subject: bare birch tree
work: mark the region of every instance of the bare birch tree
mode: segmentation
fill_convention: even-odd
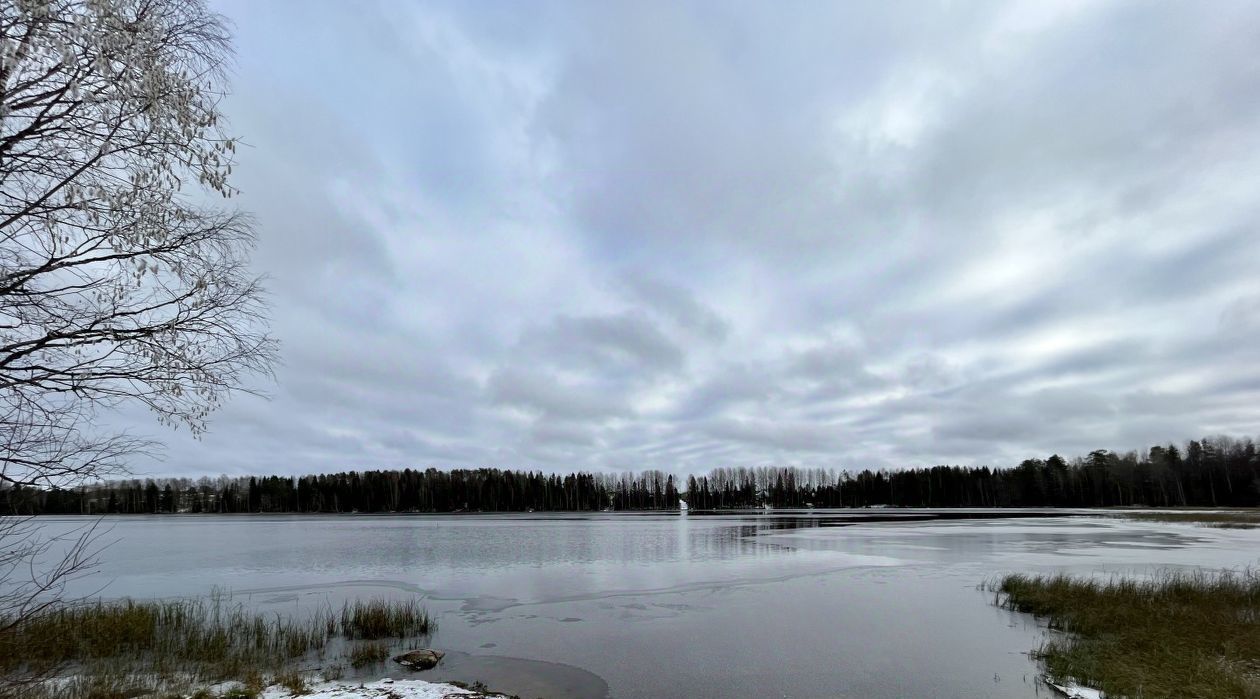
[[[232,393],[249,389],[251,375],[268,374],[276,348],[268,334],[262,288],[247,266],[255,235],[249,218],[221,202],[235,193],[229,183],[237,143],[226,131],[220,109],[230,48],[226,23],[199,0],[0,0],[0,489],[62,487],[119,473],[136,453],[153,446],[143,440],[99,429],[100,412],[134,402],[148,407],[159,422],[201,434],[208,416]],[[29,526],[0,527],[0,563],[40,549]],[[44,596],[59,589],[55,580],[0,580],[0,587]],[[0,592],[0,617],[42,607],[42,601]],[[65,561],[87,561],[77,549]],[[62,576],[73,573],[62,566],[51,569]],[[9,566],[10,578],[24,567]]]

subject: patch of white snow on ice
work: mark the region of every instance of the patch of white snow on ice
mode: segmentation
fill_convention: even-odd
[[[470,699],[486,697],[499,697],[504,695],[482,693],[449,684],[434,683],[420,680],[393,680],[385,679],[368,683],[326,682],[309,684],[307,692],[301,695],[302,699]],[[291,699],[292,695],[288,689],[278,685],[274,685],[264,690],[259,699]]]
[[[1104,699],[1103,693],[1099,690],[1069,682],[1062,684],[1058,684],[1047,681],[1047,684],[1070,699]]]

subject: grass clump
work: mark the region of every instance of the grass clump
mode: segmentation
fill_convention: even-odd
[[[1201,512],[1146,512],[1126,513],[1122,516],[1128,519],[1146,521],[1193,524],[1206,527],[1230,529],[1252,529],[1260,527],[1260,512],[1240,511],[1203,511]]]
[[[394,637],[399,638],[430,634],[433,624],[427,613],[416,599],[399,602],[380,599],[371,600],[347,602],[343,605],[340,615],[340,630],[343,635],[351,639],[376,639]]]
[[[1242,573],[1169,572],[1150,579],[1115,578],[1104,580],[1057,575],[1007,575],[991,585],[1000,606],[1046,618],[1051,627],[1068,633],[1046,641],[1036,653],[1051,679],[1076,682],[1097,688],[1114,697],[1228,699],[1260,697],[1260,575],[1250,570]]]
[[[371,643],[358,643],[352,646],[348,655],[349,662],[353,668],[358,669],[384,662],[389,656],[389,648],[381,643],[369,642]]]
[[[189,694],[206,683],[239,682],[232,699],[255,697],[269,684],[282,684],[295,696],[306,692],[305,679],[294,671],[302,662],[323,658],[329,649],[358,666],[353,659],[362,644],[332,643],[333,639],[418,638],[433,632],[435,626],[417,600],[348,602],[339,614],[328,608],[298,617],[259,614],[219,594],[206,599],[100,601],[51,609],[21,620],[0,619],[0,695],[6,686],[49,687],[45,694],[72,699],[110,699],[142,695]],[[390,650],[383,644],[375,644],[372,657],[387,658]]]
[[[38,674],[70,664],[90,664],[96,661],[125,661],[135,672],[160,675],[190,673],[226,678],[281,666],[287,661],[324,648],[328,639],[319,619],[301,620],[252,614],[239,605],[230,605],[220,598],[205,600],[99,602],[56,609],[22,620],[0,636],[0,676],[24,669]]]
[[[309,688],[305,678],[301,673],[294,671],[289,671],[279,675],[275,679],[275,683],[287,689],[293,697],[305,694],[309,692]]]
[[[220,695],[218,699],[257,699],[260,692],[252,690],[245,685],[238,684],[227,689]]]
[[[128,676],[124,673],[103,671],[69,678],[59,688],[59,694],[67,696],[89,697],[91,699],[131,699],[135,697],[156,694],[161,688],[150,678]],[[33,687],[34,691],[27,695],[39,696],[38,687]],[[20,692],[14,696],[22,696]],[[5,694],[0,690],[0,695]]]

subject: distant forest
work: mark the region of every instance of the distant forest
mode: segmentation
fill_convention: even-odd
[[[1260,465],[1253,440],[1211,437],[1184,445],[1155,446],[1142,454],[1097,450],[1084,457],[1030,459],[1013,468],[941,466],[900,470],[865,470],[856,472],[780,467],[718,468],[703,476],[688,476],[684,482],[660,470],[620,475],[581,473],[563,475],[496,469],[353,471],[326,475],[129,480],[50,490],[0,486],[0,514],[311,513],[588,511],[675,510],[681,497],[694,509],[777,507],[858,507],[881,506],[931,507],[1260,506]]]

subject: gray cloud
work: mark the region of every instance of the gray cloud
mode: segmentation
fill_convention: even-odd
[[[610,395],[598,386],[565,380],[553,373],[522,369],[509,368],[494,372],[488,384],[488,392],[490,399],[499,404],[522,409],[536,413],[547,419],[601,419],[611,416],[628,415],[631,409],[618,397]]]
[[[167,459],[138,469],[166,473],[307,472],[351,467],[497,464],[541,468],[704,470],[717,465],[783,463],[852,467],[943,463],[1012,463],[1031,455],[1129,448],[1211,432],[1256,433],[1260,413],[1260,374],[1253,355],[1260,331],[1256,189],[1260,188],[1260,80],[1254,58],[1260,11],[1253,3],[983,3],[899,6],[885,2],[802,8],[664,3],[473,5],[462,3],[221,3],[238,30],[235,94],[225,103],[234,128],[248,144],[236,169],[241,206],[255,213],[261,239],[254,266],[269,276],[284,359],[268,403],[242,395],[223,409],[202,441],[158,430],[143,413],[102,416],[168,441]]]
[[[651,277],[650,272],[639,272],[627,276],[622,280],[627,290],[634,299],[667,318],[684,330],[710,340],[720,341],[725,339],[730,331],[730,324],[712,309],[704,304],[688,288]]]
[[[556,316],[545,326],[528,329],[517,349],[535,360],[571,368],[578,364],[595,371],[646,373],[680,368],[684,359],[683,351],[664,335],[660,329],[644,315],[632,311],[612,315],[575,317],[566,315]]]

